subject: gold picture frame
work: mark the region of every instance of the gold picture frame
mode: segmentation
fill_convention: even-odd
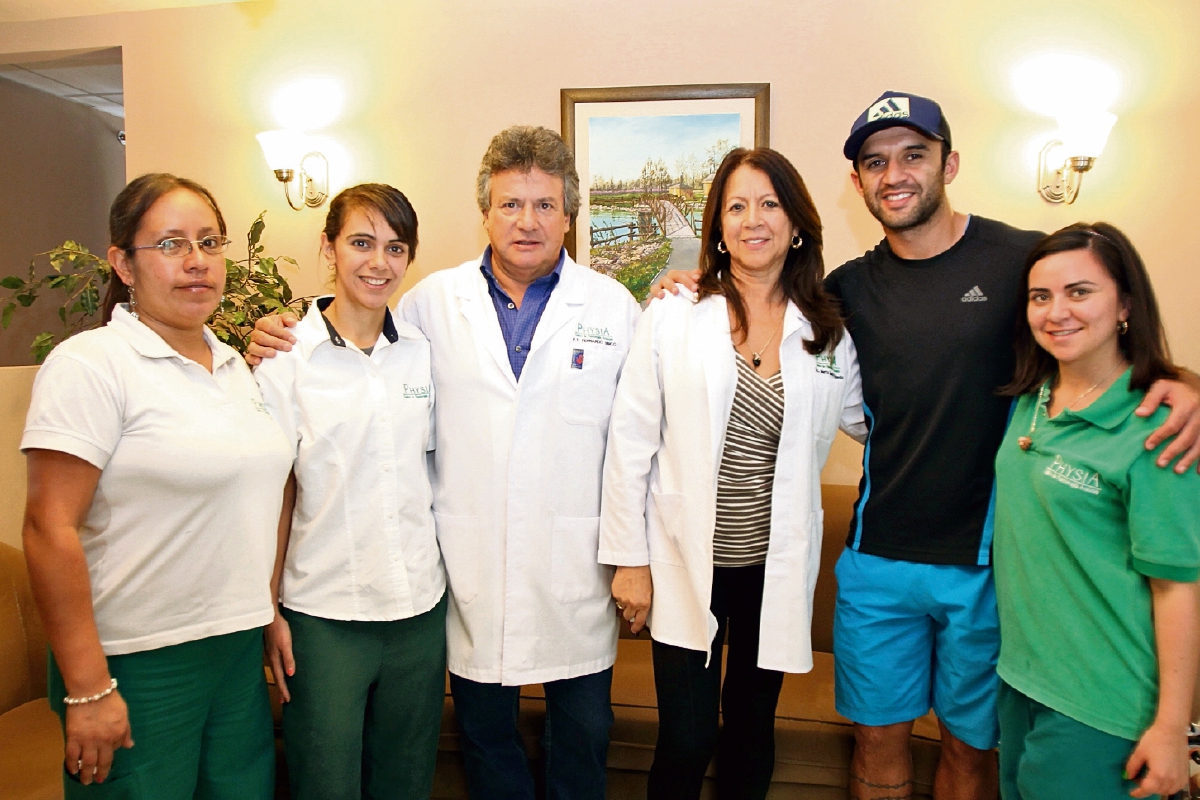
[[[704,182],[726,151],[735,147],[767,147],[770,139],[770,85],[766,83],[741,83],[580,88],[560,90],[562,136],[575,155],[581,182],[581,214],[566,236],[566,247],[571,257],[621,281],[641,301],[654,273],[670,260],[672,268],[690,263],[699,241],[686,241],[698,233],[699,214],[708,184]],[[636,165],[645,159],[639,176]]]

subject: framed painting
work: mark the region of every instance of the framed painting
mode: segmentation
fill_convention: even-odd
[[[581,189],[581,206],[577,220],[567,237],[567,251],[580,264],[612,276],[628,288],[642,302],[654,277],[663,267],[691,269],[697,264],[702,213],[716,168],[731,149],[769,145],[769,83],[562,89],[561,93],[562,135],[575,154]]]

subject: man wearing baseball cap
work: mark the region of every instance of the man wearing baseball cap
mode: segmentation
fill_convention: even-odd
[[[886,235],[877,247],[829,274],[825,287],[841,298],[862,370],[865,412],[871,429],[864,453],[864,472],[845,550],[837,565],[838,594],[834,627],[836,709],[855,723],[856,749],[851,769],[853,798],[905,797],[913,791],[909,740],[914,720],[934,708],[941,726],[942,754],[935,781],[936,798],[996,798],[997,690],[998,622],[991,568],[993,463],[1007,424],[1011,399],[997,396],[996,389],[1010,380],[1014,370],[1013,333],[1025,299],[1018,297],[1023,261],[1042,234],[954,211],[944,190],[960,169],[949,126],[937,102],[902,92],[885,92],[856,119],[842,151],[853,163],[852,181]],[[1195,393],[1178,383],[1179,393],[1170,402],[1181,417],[1195,413]],[[1162,456],[1187,451],[1196,436],[1180,436]],[[1159,429],[1158,442],[1174,432]]]
[[[933,708],[940,722],[943,746],[936,787],[938,797],[996,797],[996,762],[990,751],[997,739],[995,666],[999,647],[998,621],[990,565],[992,464],[1005,429],[1010,401],[994,391],[1012,378],[1012,340],[1022,263],[1041,234],[953,211],[945,190],[959,170],[959,154],[952,150],[950,128],[938,104],[921,96],[887,91],[857,118],[842,151],[855,167],[851,179],[886,235],[876,248],[831,273],[825,286],[842,299],[864,374],[865,406],[872,427],[847,547],[837,565],[838,595],[834,626],[837,711],[856,723],[852,794],[856,797],[906,796],[913,790],[909,743],[913,721]]]

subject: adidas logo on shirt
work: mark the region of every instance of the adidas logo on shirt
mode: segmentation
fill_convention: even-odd
[[[977,285],[976,285],[962,296],[961,301],[965,303],[970,302],[984,302],[988,299]]]

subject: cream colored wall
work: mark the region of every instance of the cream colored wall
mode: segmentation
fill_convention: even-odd
[[[1200,125],[1200,6],[1192,0],[1134,4],[1123,0],[1011,0],[1007,3],[858,0],[783,2],[515,0],[502,4],[462,0],[429,3],[389,0],[264,0],[249,3],[0,25],[0,53],[120,45],[124,58],[128,173],[168,169],[197,179],[215,191],[234,232],[241,232],[261,209],[268,209],[268,250],[299,258],[298,289],[320,291],[325,274],[316,262],[320,211],[289,211],[253,137],[274,125],[267,103],[274,88],[299,75],[328,75],[343,81],[348,96],[344,116],[329,130],[354,158],[347,183],[379,179],[404,189],[421,215],[421,253],[408,281],[475,256],[486,242],[472,195],[477,162],[492,133],[512,123],[559,125],[559,89],[566,87],[770,81],[773,144],[798,165],[824,218],[827,262],[834,266],[874,245],[881,233],[851,186],[840,146],[854,117],[882,91],[894,88],[934,96],[946,109],[964,167],[950,193],[957,208],[1032,228],[1052,229],[1076,220],[1108,219],[1131,233],[1150,265],[1178,361],[1200,368],[1200,270],[1196,266],[1200,243],[1186,161]],[[1049,48],[1082,50],[1116,64],[1127,81],[1108,148],[1074,206],[1048,206],[1035,195],[1026,142],[1053,126],[1021,108],[1008,84],[1009,69],[1022,55]],[[841,439],[826,475],[854,483],[858,447]]]

